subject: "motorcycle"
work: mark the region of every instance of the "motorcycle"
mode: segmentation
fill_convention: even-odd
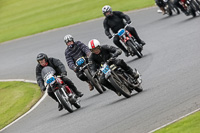
[[[180,12],[178,8],[169,0],[163,0],[164,6],[164,8],[166,12],[170,17],[173,13],[174,11],[176,14],[180,14]]]
[[[101,94],[104,93],[102,92],[107,90],[100,84],[99,83],[99,79],[97,77],[93,78],[90,72],[90,70],[89,65],[84,57],[80,57],[80,58],[76,60],[76,66],[79,67],[79,71],[82,71],[89,80],[90,83],[94,86],[97,91]]]
[[[117,92],[121,93],[124,97],[128,98],[131,97],[131,94],[133,90],[137,91],[138,93],[143,91],[143,89],[141,85],[142,81],[140,73],[139,73],[136,68],[135,71],[139,76],[139,78],[135,79],[130,75],[127,73],[121,68],[112,63],[111,63],[114,58],[113,57],[111,58],[103,64],[101,65],[100,69],[97,70],[95,74],[95,76],[100,77],[103,73],[107,81],[109,81]]]
[[[55,73],[56,73],[54,69],[52,67],[48,66],[47,66],[43,68],[41,73],[42,75],[43,81],[44,79],[45,86],[47,89],[51,89],[53,91],[59,102],[59,103],[63,105],[63,107],[71,113],[74,111],[73,108],[74,105],[77,109],[81,107],[80,102],[80,100],[78,98],[70,88],[62,81],[61,76],[56,76]]]
[[[196,12],[198,9],[198,4],[193,0],[180,0],[180,4],[183,6],[186,11],[194,17],[196,17]]]
[[[137,58],[142,58],[143,54],[140,52],[143,50],[143,46],[137,42],[133,35],[132,36],[130,32],[126,30],[126,27],[130,24],[126,24],[128,25],[125,25],[125,27],[119,30],[118,33],[114,34],[112,38],[117,35],[119,36],[119,40],[122,45],[126,46],[126,47],[128,51],[131,56],[137,55],[139,57]]]

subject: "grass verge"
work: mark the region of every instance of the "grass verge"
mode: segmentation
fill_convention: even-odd
[[[20,82],[1,82],[0,85],[0,129],[1,129],[19,117],[26,112],[40,99],[42,95],[38,85],[30,83]]]
[[[154,0],[125,0],[127,1],[119,0],[111,0],[107,1],[103,0],[0,0],[0,43],[10,40],[26,36],[56,28],[65,26],[81,22],[100,17],[104,17],[101,10],[104,5],[110,5],[114,10],[125,11],[143,8],[155,5],[154,4]]]
[[[181,120],[174,123],[170,125],[166,126],[166,127],[154,132],[155,133],[199,133],[200,131],[200,111],[197,112],[189,116],[182,119]]]

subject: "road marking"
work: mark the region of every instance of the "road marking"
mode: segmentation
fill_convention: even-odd
[[[200,107],[199,109],[197,109],[181,117],[179,117],[179,118],[172,121],[164,125],[153,130],[147,133],[152,133],[156,131],[169,125],[182,119],[183,118],[188,116],[198,111],[200,111]]]
[[[4,130],[19,120],[28,114],[36,108],[44,99],[47,95],[47,94],[46,90],[45,93],[39,101],[27,112],[21,116],[19,117],[15,120],[0,130],[0,132]],[[15,81],[20,81],[25,82],[32,83],[36,84],[37,82],[32,80],[18,79],[8,79],[4,80],[0,80],[0,82],[4,82]]]

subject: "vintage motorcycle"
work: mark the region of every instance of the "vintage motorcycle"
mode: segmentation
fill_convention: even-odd
[[[80,57],[80,58],[76,60],[76,66],[79,67],[79,71],[82,71],[89,80],[90,83],[94,86],[97,91],[101,94],[104,92],[102,91],[106,91],[105,87],[100,84],[99,83],[99,79],[97,77],[93,78],[90,72],[90,70],[89,65],[84,57]]]
[[[58,100],[60,104],[62,104],[64,108],[70,112],[70,113],[74,111],[73,107],[74,105],[77,109],[81,107],[80,102],[80,100],[78,98],[70,88],[62,81],[61,76],[56,76],[55,73],[56,73],[54,69],[52,67],[48,66],[47,66],[43,68],[41,73],[42,75],[43,81],[44,79],[45,86],[47,89],[51,89],[54,93]]]
[[[137,42],[133,35],[132,36],[130,32],[126,30],[126,27],[130,24],[126,24],[125,27],[119,30],[118,33],[114,34],[113,37],[117,35],[118,35],[120,40],[119,40],[121,44],[125,46],[125,49],[126,47],[128,51],[131,56],[137,55],[139,59],[140,58],[143,56],[143,55],[141,51],[143,50],[143,46]]]
[[[199,7],[198,8],[198,3],[196,1],[192,0],[180,0],[180,4],[183,6],[186,11],[194,17],[196,17],[196,11],[198,11]]]
[[[127,73],[121,68],[112,63],[112,60],[116,58],[114,58],[112,57],[103,64],[101,65],[100,69],[99,69],[96,71],[95,76],[99,77],[103,74],[105,76],[106,80],[108,80],[112,85],[117,92],[121,93],[124,97],[128,98],[131,97],[131,94],[133,90],[137,91],[138,93],[143,91],[143,89],[141,85],[142,81],[140,73],[135,69],[135,71],[139,76],[139,78],[138,79],[134,79],[132,76]]]

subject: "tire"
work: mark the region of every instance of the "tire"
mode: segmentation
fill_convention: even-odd
[[[180,12],[177,6],[170,2],[169,1],[169,6],[171,9],[172,10],[177,14],[180,14]]]
[[[93,83],[92,84],[99,93],[102,94],[103,92],[102,88],[101,87],[101,86],[96,78],[94,80],[92,77],[88,70],[89,69],[84,69],[84,72],[89,80]]]
[[[131,97],[131,93],[129,89],[124,85],[123,79],[119,79],[119,75],[118,77],[116,73],[115,75],[115,72],[112,71],[112,73],[110,77],[108,79],[112,85],[113,85],[116,90],[120,92],[123,96],[127,98]]]
[[[57,97],[66,110],[68,110],[71,114],[73,111],[73,109],[71,104],[68,100],[68,98],[64,97],[66,96],[59,91],[61,90],[58,90],[54,92]]]
[[[193,3],[194,2],[190,3],[190,9],[191,7],[190,11],[193,17],[196,17],[196,9],[193,4]]]
[[[197,2],[197,1],[192,0],[194,1],[192,2],[194,5],[196,9],[196,11],[200,11],[200,6]]]
[[[168,6],[167,10],[167,14],[170,16],[172,16],[172,11],[170,7]]]
[[[128,41],[126,42],[127,44],[133,51],[138,57],[138,58],[142,58],[143,54],[139,51],[137,50],[135,46],[134,47],[131,41]]]

